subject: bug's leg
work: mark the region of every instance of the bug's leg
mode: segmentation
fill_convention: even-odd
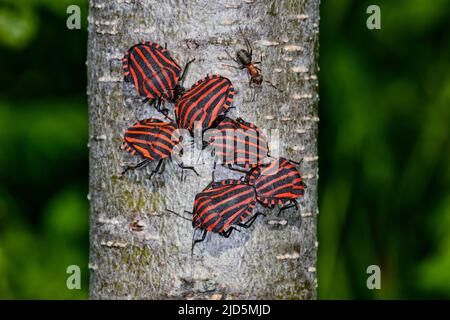
[[[301,160],[297,162],[297,161],[290,160],[288,161],[296,165],[301,165],[303,161],[303,157]]]
[[[134,165],[129,165],[122,171],[121,175],[124,175],[127,171],[132,170],[138,169],[143,167],[148,164],[151,160],[152,159],[147,158],[140,162]]]
[[[161,112],[161,98],[147,98],[142,101],[144,102],[148,102],[148,103],[150,107],[154,107],[158,112]]]
[[[212,184],[216,183],[215,182],[215,173],[213,170],[212,175],[211,185]]]
[[[251,99],[250,101],[254,102],[256,98],[256,93],[255,86],[253,84],[253,80],[250,74],[248,74],[249,76],[249,86],[251,93]]]
[[[222,66],[231,67],[235,69],[243,69],[243,67],[239,67],[227,64],[222,64]]]
[[[157,98],[159,99],[155,99],[153,104],[152,102],[152,104],[156,109],[157,111],[162,112],[162,102],[161,98]]]
[[[251,91],[251,101],[254,102],[256,98],[256,86],[253,80],[253,79],[249,73],[249,87]]]
[[[214,163],[212,173],[212,183],[216,182],[215,181],[215,175],[216,165],[216,161],[214,161]]]
[[[257,87],[253,86],[253,82],[251,78],[250,77],[249,86],[251,90],[251,100],[253,103],[256,99],[256,88]]]
[[[159,171],[161,167],[163,160],[164,159],[160,159],[157,165],[154,170],[153,169],[149,176],[149,179],[151,179],[154,174],[159,173]]]
[[[257,217],[261,215],[265,216],[264,213],[260,212],[257,212],[256,214],[247,221],[244,223],[238,223],[237,225],[240,227],[247,228],[245,229],[250,228],[255,221]]]
[[[230,60],[236,61],[234,57],[232,57],[232,55],[227,51],[229,50],[225,50],[225,52]]]
[[[262,53],[261,52],[260,61],[253,62],[253,64],[258,64],[262,63],[262,59],[263,59]],[[258,67],[257,69],[261,71]]]
[[[161,112],[164,116],[167,119],[172,122],[174,120],[167,114],[169,114],[169,110],[166,108],[165,108],[161,110]]]
[[[167,119],[172,122],[173,120],[168,114],[168,109],[164,109],[162,113],[166,119]]]
[[[184,79],[187,73],[188,68],[191,63],[195,61],[195,57],[194,59],[192,59],[185,64],[184,69],[182,75],[179,80],[180,83],[183,83],[184,81]]]
[[[193,255],[194,247],[196,243],[203,242],[205,239],[207,234],[207,230],[203,230],[203,233],[200,239],[194,239],[195,232],[193,235],[191,251],[191,256]]]
[[[179,163],[180,169],[181,167],[183,171],[186,170],[191,170],[198,176],[199,176],[198,172],[196,170],[193,166],[185,166],[181,163],[180,165]]]
[[[174,121],[173,120],[169,115],[169,109],[165,108],[165,105],[163,99],[159,98],[157,100],[156,98],[154,105],[157,111],[161,112],[164,116],[164,117],[170,121]]]
[[[180,181],[184,182],[184,171],[185,170],[181,169],[181,174]]]
[[[265,80],[263,81],[269,84],[269,85],[278,90],[282,92],[282,90],[278,89],[274,84],[267,80]]]
[[[298,205],[296,200],[295,199],[290,201],[292,202],[288,205],[282,207],[279,211],[277,215],[278,217],[281,213],[281,212],[291,208],[294,207],[295,207],[297,211],[298,209]]]
[[[225,165],[229,168],[227,169],[231,169],[230,170],[242,173],[247,173],[248,171],[249,170],[239,169],[234,167],[230,164]]]
[[[235,231],[240,232],[240,230],[232,226],[230,227],[225,231],[223,231],[219,234],[222,236],[226,238],[229,238],[233,230],[237,230]]]
[[[160,166],[161,170],[160,168],[159,172],[156,173],[158,174],[162,174],[164,171],[164,166]],[[154,169],[157,170],[157,169],[158,168]],[[162,158],[161,161],[163,160]]]

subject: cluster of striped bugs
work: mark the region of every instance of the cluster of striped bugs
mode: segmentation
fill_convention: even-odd
[[[224,237],[229,237],[232,231],[250,227],[262,212],[254,213],[257,203],[268,208],[280,207],[278,214],[291,207],[298,208],[298,199],[304,195],[305,185],[297,168],[298,163],[282,158],[274,158],[270,156],[267,138],[258,127],[240,118],[234,119],[227,116],[227,111],[231,108],[235,92],[231,80],[219,75],[209,75],[198,81],[189,89],[182,87],[188,66],[195,60],[189,61],[183,70],[170,55],[165,47],[152,42],[144,42],[132,46],[122,59],[124,76],[124,81],[132,83],[138,95],[164,115],[167,121],[151,118],[139,121],[125,131],[122,147],[132,155],[142,158],[141,162],[125,167],[123,174],[130,170],[141,168],[153,162],[158,162],[150,177],[160,172],[162,161],[179,151],[178,146],[182,138],[176,135],[178,129],[188,130],[192,136],[195,130],[200,130],[203,134],[203,148],[212,147],[215,159],[214,170],[217,162],[231,169],[245,173],[240,179],[215,181],[213,169],[212,182],[195,196],[192,217],[188,218],[169,209],[167,211],[191,221],[194,229],[199,229],[203,231],[200,238],[192,240],[192,251],[195,244],[204,240],[208,232],[216,233]],[[236,60],[240,68],[249,70],[251,84],[261,85],[263,80],[260,70],[252,62],[252,51],[249,41],[245,38],[246,50],[237,51]],[[175,121],[169,115],[168,102],[174,104]],[[177,164],[183,169],[189,169],[198,175],[194,167],[184,166],[181,162]],[[245,132],[244,138],[230,132]]]

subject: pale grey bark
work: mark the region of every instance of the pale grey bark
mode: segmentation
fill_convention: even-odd
[[[90,232],[90,294],[93,299],[220,298],[314,299],[316,295],[316,232],[318,160],[317,153],[318,103],[318,46],[319,0],[282,0],[262,1],[240,0],[197,1],[113,0],[91,0],[89,17],[88,80],[90,127],[90,197],[91,201]],[[299,211],[277,218],[275,209],[268,217],[259,219],[251,229],[236,233],[227,239],[210,233],[205,241],[197,245],[192,260],[190,252],[193,229],[190,223],[164,211],[165,206],[177,211],[192,210],[194,196],[209,183],[211,169],[209,165],[197,165],[202,176],[196,177],[188,172],[185,183],[180,182],[180,169],[170,160],[166,162],[164,173],[150,180],[146,179],[152,167],[120,176],[122,164],[138,161],[119,149],[124,130],[137,120],[160,114],[141,102],[130,85],[123,83],[120,58],[133,43],[150,40],[167,45],[172,55],[182,65],[190,58],[197,59],[190,69],[185,84],[189,86],[208,73],[218,73],[230,78],[237,90],[233,113],[269,131],[277,128],[282,144],[281,154],[297,161],[303,158],[301,169],[308,187]],[[280,92],[266,85],[257,94],[255,103],[248,100],[252,95],[245,70],[236,70],[222,66],[225,57],[225,48],[233,52],[244,45],[238,31],[241,26],[253,44],[255,61],[263,54],[262,73],[284,92]],[[219,178],[237,176],[221,168]],[[129,228],[133,221],[137,221],[143,228]]]

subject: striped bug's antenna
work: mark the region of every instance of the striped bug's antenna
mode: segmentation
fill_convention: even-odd
[[[167,208],[165,208],[165,212],[166,211],[175,215],[178,216],[178,217],[188,221],[192,221],[192,219],[190,219],[179,214],[174,211],[171,210]],[[184,212],[186,212],[191,213],[185,210]]]
[[[181,85],[182,86],[184,82],[184,79],[187,73],[188,68],[192,62],[193,63],[196,59],[194,58],[190,60],[186,63],[181,76],[179,79],[179,81]]]
[[[193,254],[195,243],[197,242],[195,239],[195,231],[194,231],[192,236],[191,253],[191,266],[192,268],[193,258]],[[179,214],[174,211],[167,208],[165,208],[166,211],[173,214],[178,217],[191,222],[193,220]],[[185,210],[184,213],[188,213],[192,215],[192,213]],[[204,237],[203,238],[204,240]]]

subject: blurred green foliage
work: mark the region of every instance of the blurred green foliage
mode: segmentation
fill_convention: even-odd
[[[450,43],[448,39],[450,4],[447,0],[360,1],[356,0],[325,1],[321,4],[320,57],[320,194],[318,279],[319,277],[319,298],[450,298],[450,198],[449,191],[450,169],[449,138],[450,108]],[[87,30],[67,30],[65,23],[67,5],[81,4],[84,24],[87,13],[87,0],[3,0],[0,6],[0,59],[2,76],[0,80],[0,179],[0,298],[79,299],[88,297],[88,213],[87,190],[88,152],[86,145],[88,138],[85,67]],[[82,290],[67,290],[65,268],[74,264],[82,267]],[[381,6],[382,30],[366,29],[366,9],[371,3]],[[380,265],[382,274],[382,290],[368,291],[366,268],[372,264]]]
[[[449,193],[450,167],[450,42],[447,37],[450,26],[450,2],[444,0],[426,1],[365,1],[322,1],[321,10],[320,51],[320,96],[320,172],[319,259],[318,264],[319,298],[450,298],[450,197]],[[382,290],[369,291],[366,286],[366,268],[373,264],[381,266]],[[366,8],[375,3],[381,8],[381,30],[366,29]]]
[[[2,78],[0,77],[0,165],[0,298],[17,299],[83,299],[88,297],[88,203],[86,198],[87,190],[88,152],[86,145],[88,138],[88,122],[85,90],[86,84],[85,65],[87,34],[86,30],[69,31],[66,27],[66,8],[68,4],[81,4],[86,14],[87,1],[35,0],[3,0],[0,6],[0,53]],[[81,268],[82,290],[68,290],[66,286],[67,277],[66,270],[69,265],[77,265]]]

